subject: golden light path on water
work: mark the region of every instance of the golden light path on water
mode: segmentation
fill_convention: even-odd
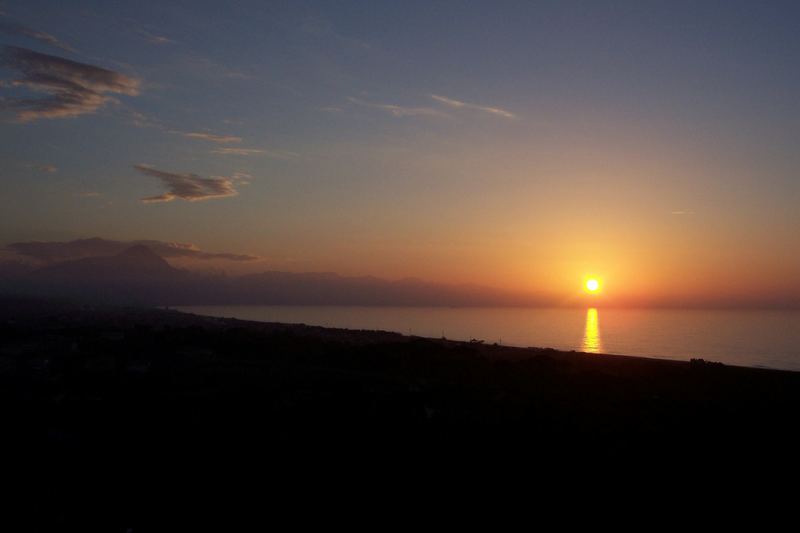
[[[602,353],[603,350],[599,327],[598,312],[596,308],[589,308],[587,311],[584,336],[581,350],[588,353]]]

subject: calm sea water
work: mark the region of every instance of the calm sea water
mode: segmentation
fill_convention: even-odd
[[[291,306],[186,306],[177,309],[203,315],[271,322],[297,323],[340,328],[383,330],[429,337],[445,337],[456,340],[480,339],[512,346],[528,346],[673,359],[701,358],[736,365],[800,370],[800,311],[642,310],[597,309],[469,308]]]

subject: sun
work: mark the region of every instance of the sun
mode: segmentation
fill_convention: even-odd
[[[599,290],[600,286],[600,284],[598,280],[593,278],[591,278],[586,281],[585,286],[587,290],[591,293],[595,293]]]

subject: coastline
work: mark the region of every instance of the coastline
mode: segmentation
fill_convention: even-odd
[[[0,297],[0,320],[7,320],[11,317],[32,317],[35,321],[42,317],[61,314],[62,319],[70,314],[114,322],[120,327],[130,327],[136,324],[152,327],[187,327],[196,326],[215,329],[245,327],[264,334],[283,332],[298,336],[358,346],[391,342],[425,341],[451,348],[467,348],[489,358],[511,360],[522,360],[542,355],[569,362],[582,363],[589,361],[623,364],[628,361],[638,364],[647,364],[672,366],[676,365],[705,364],[734,369],[799,374],[798,370],[731,364],[699,357],[688,360],[663,356],[649,356],[636,354],[604,353],[595,353],[576,350],[566,350],[544,346],[522,346],[501,344],[482,340],[472,341],[423,336],[379,329],[363,329],[312,325],[299,322],[278,322],[206,315],[183,310],[178,306],[143,307],[139,306],[116,306],[79,303],[71,300],[49,300],[27,297]]]
[[[775,442],[794,443],[794,429],[786,424],[800,408],[800,372],[732,366],[700,359],[689,362],[623,355],[598,354],[409,336],[386,331],[356,330],[211,317],[151,308],[89,306],[65,302],[0,302],[0,387],[8,403],[21,405],[18,422],[42,421],[39,446],[50,446],[53,428],[67,441],[85,442],[84,431],[103,441],[109,434],[73,421],[95,417],[94,397],[115,412],[102,423],[127,426],[133,417],[137,433],[146,436],[159,428],[183,443],[198,431],[221,427],[235,435],[243,432],[258,441],[275,432],[243,421],[253,416],[271,421],[288,442],[299,444],[325,428],[340,427],[354,441],[380,428],[397,437],[396,431],[413,440],[432,433],[443,443],[459,440],[466,432],[480,441],[487,424],[506,436],[537,448],[542,434],[568,448],[575,434],[602,435],[630,450],[643,442],[662,448],[703,437],[718,443],[730,437],[749,442],[754,426],[765,439],[773,431]],[[160,427],[171,411],[183,425],[181,430]],[[223,412],[234,417],[235,422],[217,417]]]
[[[126,511],[148,523],[148,508],[126,508],[166,472],[178,470],[203,477],[209,472],[257,472],[266,479],[296,479],[299,467],[317,473],[340,468],[338,476],[410,466],[423,475],[437,473],[444,463],[463,473],[475,467],[515,472],[524,465],[532,471],[563,475],[564,469],[601,464],[638,468],[642,465],[677,463],[706,467],[795,458],[800,441],[794,422],[800,406],[800,372],[728,366],[704,361],[687,362],[618,355],[604,355],[405,336],[393,332],[353,330],[216,318],[158,309],[91,306],[62,302],[0,300],[0,400],[9,406],[0,451],[28,466],[60,496],[50,500],[55,516],[80,516],[81,506],[60,495],[69,493],[74,479],[97,477],[97,499],[106,502],[99,517],[110,522]]]
[[[337,329],[389,331],[416,337],[468,341],[474,338],[511,348],[547,347],[564,352],[579,352],[688,362],[692,359],[715,361],[732,366],[800,371],[799,335],[791,332],[781,336],[781,331],[800,329],[800,314],[782,312],[775,316],[751,310],[737,311],[725,310],[719,311],[629,310],[546,308],[469,308],[329,306],[282,306],[278,305],[248,306],[231,305],[227,306],[178,306],[173,309],[203,316],[233,318],[245,321],[305,324]]]

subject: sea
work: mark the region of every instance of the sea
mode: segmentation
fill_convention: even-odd
[[[469,341],[473,339],[516,347],[549,347],[561,350],[627,355],[678,360],[697,358],[741,366],[800,370],[800,311],[772,310],[708,310],[565,308],[472,308],[422,307],[296,306],[229,306],[183,306],[175,309],[200,315],[362,330],[382,330],[417,336]]]

